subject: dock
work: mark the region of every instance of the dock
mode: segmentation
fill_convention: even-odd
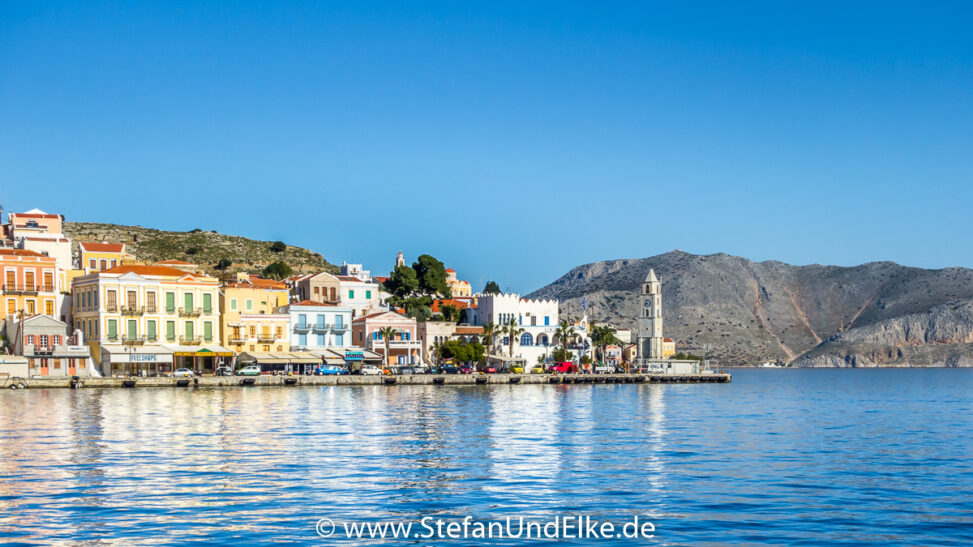
[[[727,373],[709,373],[688,375],[636,373],[621,374],[504,374],[432,375],[426,374],[404,375],[353,375],[307,376],[268,375],[254,376],[202,376],[190,378],[158,377],[139,377],[135,378],[115,377],[80,377],[81,386],[74,386],[71,377],[50,377],[25,379],[20,382],[21,387],[32,389],[41,388],[68,388],[72,387],[95,388],[180,387],[318,386],[409,385],[481,385],[566,384],[678,384],[731,383],[731,375]]]

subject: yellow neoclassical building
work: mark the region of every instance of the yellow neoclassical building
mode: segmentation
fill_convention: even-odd
[[[124,265],[76,278],[72,285],[73,319],[75,329],[80,330],[91,347],[93,356],[105,374],[143,374],[164,373],[180,367],[192,368],[200,372],[209,372],[233,354],[219,345],[220,314],[218,281],[214,278],[189,274],[183,271],[161,266]]]
[[[135,257],[127,252],[125,244],[117,243],[78,242],[79,256],[79,267],[86,275],[99,271],[105,271],[115,267],[134,263]]]
[[[290,347],[288,336],[288,314],[277,313],[278,308],[287,305],[289,297],[288,287],[280,282],[240,273],[235,282],[227,283],[220,287],[221,345],[238,353],[249,352],[287,352]]]

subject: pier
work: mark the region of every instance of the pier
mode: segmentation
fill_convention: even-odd
[[[431,385],[451,386],[458,385],[513,385],[536,384],[678,384],[731,383],[731,375],[727,373],[709,373],[688,375],[636,373],[622,374],[501,374],[435,375],[425,374],[403,375],[354,375],[308,376],[267,375],[255,376],[202,376],[190,378],[180,377],[94,377],[80,378],[82,388],[115,388],[170,387],[176,388],[209,387],[294,386]],[[23,379],[19,386],[30,389],[43,388],[75,388],[70,377]]]

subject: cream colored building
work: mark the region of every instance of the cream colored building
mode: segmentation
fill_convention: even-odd
[[[446,282],[450,289],[451,297],[456,298],[472,297],[472,292],[470,282],[463,280],[458,280],[456,272],[451,268],[445,269],[446,278]]]
[[[165,266],[124,265],[76,278],[72,290],[74,328],[80,331],[91,347],[93,356],[105,375],[164,373],[180,367],[192,368],[201,373],[210,372],[232,354],[219,345],[220,319],[218,281],[214,278],[197,276]]]

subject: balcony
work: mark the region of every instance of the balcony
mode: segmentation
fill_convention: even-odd
[[[118,334],[114,335],[108,334],[105,338],[106,341],[111,342],[118,342],[119,340],[119,336],[117,335]]]
[[[142,316],[145,312],[145,307],[131,306],[123,306],[121,309],[121,314],[131,316]]]
[[[4,284],[3,287],[3,292],[8,295],[38,295],[37,287],[33,285],[26,285]]]
[[[146,337],[146,341],[149,343],[157,343],[159,338],[155,335],[149,335],[147,336]]]
[[[343,323],[341,324],[334,324],[332,327],[333,330],[339,332],[343,332],[349,330],[350,326],[347,324]]]
[[[145,337],[134,337],[130,338],[126,336],[122,338],[123,344],[128,345],[144,345],[146,340]]]
[[[180,307],[179,310],[179,315],[182,317],[199,317],[202,313],[202,308],[188,308]]]
[[[330,329],[329,325],[325,324],[316,324],[311,326],[311,330],[316,333],[326,333]]]
[[[306,333],[310,331],[310,325],[306,324],[299,324],[294,326],[294,331],[298,333]]]
[[[111,313],[117,313],[118,311],[118,307],[113,304],[109,304],[105,306],[105,311]]]
[[[179,336],[179,343],[182,345],[198,345],[202,343],[202,337],[191,337]]]
[[[246,340],[242,335],[232,335],[228,337],[228,342],[231,344],[244,344]]]
[[[258,335],[257,340],[262,343],[270,343],[275,341],[278,339],[274,335],[267,333],[263,333]]]
[[[157,306],[153,305],[149,305],[144,308],[145,313],[154,314],[158,312]]]

